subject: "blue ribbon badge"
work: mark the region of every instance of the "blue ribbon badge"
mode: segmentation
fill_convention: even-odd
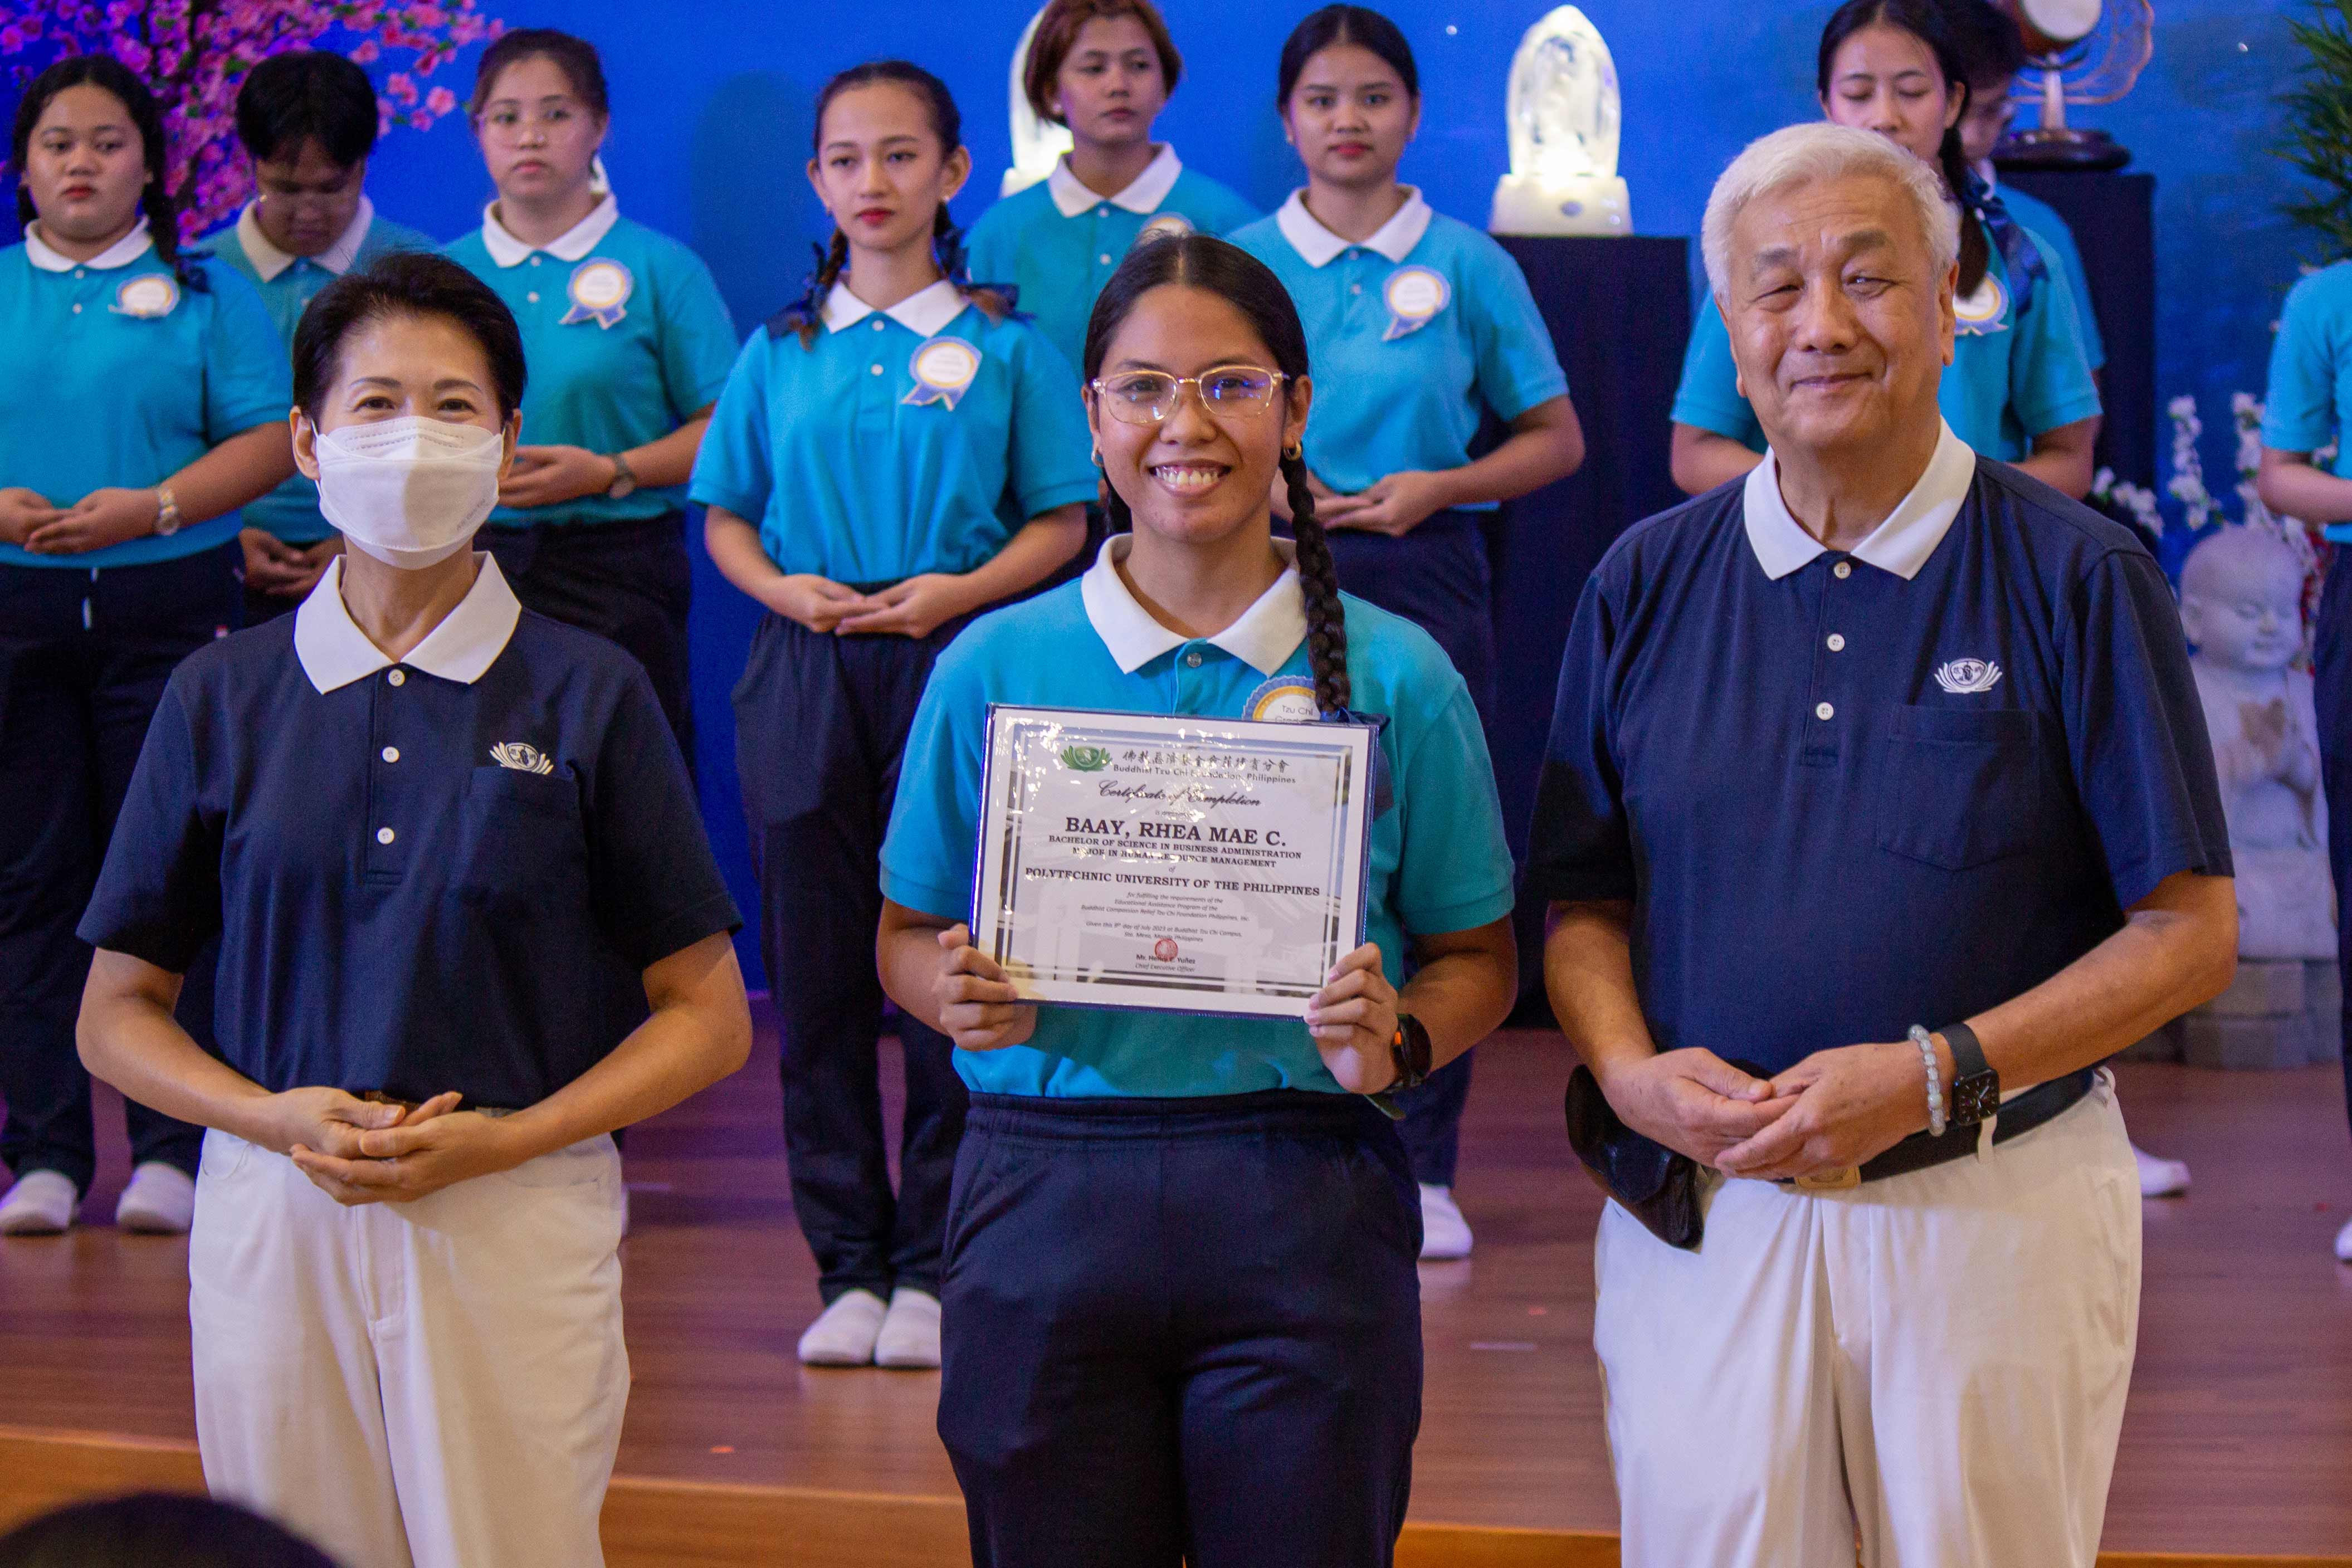
[[[572,308],[560,319],[559,325],[572,325],[592,319],[603,329],[608,329],[624,319],[625,303],[634,290],[634,277],[627,268],[617,261],[598,257],[583,262],[572,274],[567,287]]]
[[[1424,266],[1402,267],[1390,276],[1383,291],[1391,319],[1382,340],[1392,340],[1418,330],[1445,308],[1450,300],[1451,287],[1444,276]]]
[[[1955,299],[1957,330],[1961,335],[1988,335],[2008,329],[2006,319],[2010,305],[2009,294],[2000,278],[1989,270],[1975,291]]]
[[[141,319],[159,319],[168,315],[174,309],[181,298],[179,286],[169,273],[143,273],[125,280],[117,289],[114,303],[109,308],[112,312]]]
[[[917,348],[908,365],[917,385],[901,402],[913,407],[943,402],[951,412],[976,378],[982,357],[981,350],[966,340],[950,335],[929,339]]]

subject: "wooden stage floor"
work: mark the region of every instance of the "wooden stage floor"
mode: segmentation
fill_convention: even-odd
[[[953,1476],[932,1429],[936,1375],[802,1369],[793,1342],[816,1306],[813,1269],[792,1219],[782,1155],[772,1032],[752,1068],[630,1135],[634,1230],[625,1245],[626,1312],[635,1385],[607,1531],[615,1563],[789,1563],[940,1564],[962,1562]],[[2352,1270],[2330,1260],[2328,1239],[2352,1209],[2352,1165],[2336,1071],[2221,1074],[2135,1063],[2122,1070],[2125,1106],[2142,1144],[2191,1161],[2193,1193],[2145,1205],[2147,1270],[2139,1356],[2106,1531],[2107,1562],[2119,1565],[2235,1557],[2352,1563]],[[1591,1239],[1600,1201],[1566,1150],[1557,1108],[1570,1058],[1557,1035],[1518,1031],[1484,1047],[1465,1131],[1460,1197],[1479,1239],[1473,1260],[1422,1268],[1428,1368],[1407,1561],[1465,1564],[1612,1563],[1615,1519],[1592,1357]],[[124,1236],[100,1225],[59,1240],[0,1240],[0,1521],[53,1494],[149,1482],[194,1485],[183,1242]],[[108,1153],[89,1211],[106,1216],[125,1173],[118,1111],[100,1109]],[[738,1523],[761,1540],[725,1540]]]

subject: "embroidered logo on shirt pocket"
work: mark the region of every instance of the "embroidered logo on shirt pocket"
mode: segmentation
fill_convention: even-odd
[[[553,764],[550,758],[527,743],[518,742],[503,742],[491,746],[489,754],[501,767],[531,774],[545,775],[553,772]]]
[[[1963,871],[2045,847],[2055,839],[2053,820],[2064,808],[2063,790],[2049,770],[2040,716],[2030,710],[1899,706],[1891,710],[1876,803],[1875,843],[1882,850],[1949,871]]]

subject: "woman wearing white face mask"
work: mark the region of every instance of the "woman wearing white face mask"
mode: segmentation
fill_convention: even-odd
[[[597,1524],[628,1387],[618,1300],[622,1196],[610,1130],[656,1113],[744,1062],[750,1022],[729,935],[739,922],[709,850],[679,755],[642,668],[612,643],[521,610],[493,561],[467,549],[512,456],[524,374],[520,337],[495,294],[446,258],[400,254],[335,281],[309,307],[295,338],[294,450],[350,547],[295,613],[199,651],[173,677],[151,730],[81,936],[99,949],[79,1027],[84,1062],[136,1098],[207,1128],[189,1264],[199,1442],[210,1487],[289,1521],[355,1568],[572,1568],[602,1562]],[[185,964],[215,933],[221,938],[220,1056],[200,1051],[170,1016]],[[633,1030],[611,1004],[617,967],[638,973],[652,1017]]]

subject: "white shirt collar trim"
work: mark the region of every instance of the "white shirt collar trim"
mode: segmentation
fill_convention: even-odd
[[[1124,674],[1191,640],[1160,623],[1135,598],[1116,568],[1132,548],[1132,536],[1116,535],[1106,540],[1096,561],[1081,578],[1081,596],[1089,622]],[[1269,676],[1281,669],[1305,639],[1307,630],[1303,594],[1294,563],[1229,626],[1204,640]],[[1286,561],[1295,561],[1295,544],[1277,538],[1272,542]]]
[[[264,282],[273,281],[299,258],[281,250],[269,241],[258,223],[258,198],[242,211],[236,226],[236,237],[255,271]],[[310,259],[319,267],[338,277],[347,272],[354,262],[375,214],[371,199],[362,194],[352,222],[330,247]]]
[[[1093,191],[1070,172],[1066,152],[1057,161],[1047,178],[1047,188],[1055,206],[1064,218],[1075,218],[1099,204],[1107,203],[1139,215],[1155,213],[1170,193],[1182,167],[1171,144],[1163,144],[1152,161],[1123,191],[1107,197]]]
[[[1855,559],[1909,580],[1915,578],[1946,536],[1966,499],[1974,478],[1976,454],[1944,423],[1937,445],[1919,480],[1888,517],[1850,553]],[[1776,580],[1796,571],[1824,552],[1827,548],[1793,518],[1780,488],[1777,459],[1769,450],[1763,461],[1749,472],[1743,493],[1744,523],[1748,542],[1768,578]]]
[[[583,261],[615,225],[619,217],[616,197],[607,190],[593,211],[565,234],[547,245],[534,247],[517,238],[497,220],[495,201],[484,209],[482,230],[485,246],[495,264],[503,268],[520,265],[536,251],[542,251],[566,262]]]
[[[952,282],[943,278],[879,312],[925,339],[936,336],[963,310],[967,302]],[[875,308],[855,295],[844,281],[835,281],[820,312],[824,324],[829,331],[841,332],[877,312]]]
[[[479,554],[477,579],[466,596],[400,664],[446,680],[471,685],[503,653],[518,624],[521,607],[491,556]],[[394,664],[352,621],[340,593],[341,557],[338,556],[295,612],[294,646],[305,673],[316,689],[324,695]]]
[[[148,219],[142,214],[129,234],[95,257],[79,262],[53,249],[41,236],[37,222],[25,227],[24,239],[28,259],[37,269],[59,274],[81,267],[108,271],[130,265],[152,248]]]
[[[1357,244],[1331,232],[1311,214],[1303,202],[1304,189],[1295,190],[1276,214],[1277,225],[1284,237],[1310,266],[1320,268]],[[1434,214],[1418,188],[1407,187],[1407,201],[1392,217],[1361,245],[1395,264],[1402,264],[1423,237]]]

